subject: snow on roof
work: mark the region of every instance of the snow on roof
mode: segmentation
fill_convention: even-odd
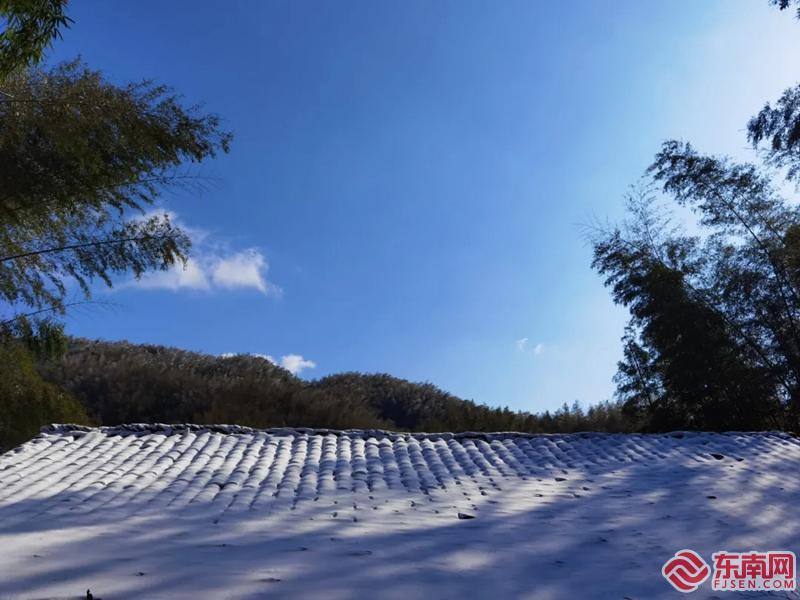
[[[607,434],[533,435],[514,433],[411,434],[381,431],[290,429],[258,430],[239,426],[155,425],[138,424],[115,427],[51,426],[33,440],[0,457],[0,598],[76,597],[91,589],[96,598],[246,598],[269,597],[470,598],[495,597],[570,598],[673,598],[676,594],[661,576],[661,565],[679,549],[692,548],[708,559],[715,550],[798,549],[800,442],[787,433],[675,433],[659,435]]]

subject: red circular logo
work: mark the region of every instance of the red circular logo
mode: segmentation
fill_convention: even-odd
[[[686,593],[695,591],[710,575],[710,569],[707,563],[695,552],[691,550],[685,549],[679,551],[662,566],[662,574],[673,587],[678,591]]]

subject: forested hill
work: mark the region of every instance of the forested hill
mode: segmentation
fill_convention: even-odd
[[[172,348],[123,342],[104,342],[73,339],[67,352],[61,360],[41,364],[40,369],[45,379],[65,389],[83,404],[91,420],[106,425],[128,422],[160,422],[233,423],[258,427],[290,426],[343,428],[377,428],[414,431],[488,431],[511,430],[538,432],[589,430],[619,431],[630,428],[617,404],[601,404],[585,412],[577,407],[536,415],[489,407],[456,397],[428,383],[414,383],[383,374],[343,373],[308,382],[298,378],[263,358],[248,355],[214,356]]]

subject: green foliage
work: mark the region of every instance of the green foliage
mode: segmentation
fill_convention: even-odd
[[[788,178],[795,181],[800,173],[800,86],[795,86],[786,90],[774,105],[767,103],[757,115],[751,119],[748,125],[748,137],[753,146],[762,148],[768,164],[775,167],[786,167],[788,171]]]
[[[145,213],[167,191],[195,180],[178,169],[228,151],[231,135],[222,130],[217,116],[205,114],[196,106],[185,106],[169,88],[146,81],[119,87],[77,60],[48,69],[36,67],[44,50],[68,21],[64,13],[65,2],[58,0],[0,0],[0,131],[0,323],[0,445],[6,446],[31,436],[41,425],[51,421],[87,421],[85,410],[72,397],[40,379],[33,366],[34,358],[46,367],[46,361],[64,353],[66,341],[59,318],[66,310],[68,285],[77,284],[88,301],[92,283],[98,280],[111,287],[113,276],[131,271],[137,277],[149,270],[166,269],[186,259],[190,244],[189,236],[171,222],[166,212]]]
[[[612,229],[599,232],[594,241],[594,267],[605,276],[615,301],[628,307],[632,316],[625,337],[625,355],[617,375],[618,393],[630,413],[644,419],[648,429],[756,429],[797,426],[800,400],[800,279],[796,276],[800,211],[778,194],[769,181],[755,166],[702,155],[686,143],[666,142],[649,170],[654,182],[679,205],[691,208],[697,216],[698,235],[689,236],[670,224],[669,217],[654,206],[655,198],[650,189],[639,190],[629,198],[630,220]]]
[[[253,356],[218,357],[156,346],[74,340],[62,360],[43,363],[40,368],[46,379],[67,389],[81,401],[92,418],[103,424],[119,424],[129,422],[175,422],[230,423],[260,427],[376,428],[417,431],[487,431],[510,430],[534,432],[567,432],[585,430],[620,431],[633,429],[639,425],[625,417],[618,403],[603,403],[584,412],[578,405],[539,415],[490,408],[460,399],[429,384],[417,384],[382,374],[344,373],[307,383],[264,359]]]
[[[227,142],[223,135],[214,141],[216,121],[198,117],[189,123],[174,100],[147,83],[119,90],[76,62],[47,72],[32,70],[17,71],[3,81],[4,96],[0,99],[0,236],[0,300],[9,313],[0,323],[0,446],[7,447],[33,435],[41,425],[55,421],[88,421],[83,407],[69,395],[39,378],[32,361],[57,357],[66,347],[61,324],[41,315],[64,312],[67,278],[79,283],[88,297],[90,280],[98,277],[110,284],[110,274],[130,270],[138,274],[149,268],[166,268],[184,255],[189,240],[163,217],[126,221],[122,216],[126,209],[139,209],[155,200],[157,187],[141,179],[167,176],[167,171],[185,158],[199,159]]]
[[[130,220],[130,210],[142,212],[156,201],[162,191],[183,181],[174,170],[187,161],[200,161],[228,148],[230,135],[220,130],[218,117],[200,114],[195,108],[184,108],[169,89],[147,82],[118,87],[77,61],[47,71],[31,70],[11,76],[3,86],[15,100],[0,102],[0,198],[0,298],[11,305],[64,312],[67,280],[76,281],[89,298],[89,283],[97,278],[111,286],[111,275],[131,271],[137,276],[150,269],[165,269],[184,259],[191,243],[187,235],[171,223],[166,213]]]
[[[0,34],[0,81],[13,72],[32,66],[40,62],[47,47],[60,35],[59,29],[68,25],[72,22],[65,14],[66,0],[0,0],[0,24],[4,27]]]
[[[631,317],[623,339],[625,352],[616,376],[617,392],[629,418],[641,420],[647,429],[698,428],[707,429],[800,428],[800,209],[780,194],[782,177],[791,181],[800,178],[800,85],[787,90],[774,105],[768,104],[747,124],[748,139],[763,161],[762,167],[698,153],[689,143],[666,141],[648,171],[653,186],[633,193],[629,199],[630,218],[618,226],[595,233],[593,267],[603,275],[615,301],[630,308]],[[656,207],[653,189],[658,188],[677,205],[690,208],[698,218],[693,236],[672,225],[669,216]],[[783,11],[798,0],[769,0]]]
[[[73,397],[56,386],[43,380],[37,371],[33,356],[21,342],[7,342],[0,345],[0,450],[7,449],[27,440],[36,434],[43,425],[56,422],[89,424],[90,422],[81,404]]]
[[[767,164],[774,167],[787,168],[787,179],[796,181],[800,172],[800,84],[787,89],[774,104],[767,103],[758,114],[749,121],[747,128],[748,139],[754,147],[760,150]],[[770,0],[771,4],[778,6],[782,10],[787,9],[794,3],[797,7],[797,17],[800,18],[800,0]]]
[[[800,1],[796,0],[769,0],[770,4],[777,6],[780,10],[784,10],[790,7],[792,3],[798,4],[797,13],[797,17],[800,18]]]

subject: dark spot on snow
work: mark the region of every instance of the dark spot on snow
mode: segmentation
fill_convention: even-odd
[[[372,555],[373,552],[370,550],[355,550],[357,551],[352,551],[347,553],[348,556],[358,557]]]
[[[259,579],[259,582],[268,583],[276,583],[281,581],[281,578],[267,577]]]
[[[717,499],[717,496],[713,495],[710,495],[706,497],[709,499]]]
[[[470,519],[474,519],[475,517],[476,516],[472,515],[466,513],[458,512],[457,515],[458,519],[465,520]]]
[[[566,481],[566,478],[560,477],[555,477],[555,481],[558,482]]]
[[[140,577],[145,575],[145,573],[140,571],[138,573],[137,571],[137,576],[141,576]]]
[[[724,455],[717,453],[711,453],[711,456],[717,460],[721,460],[724,459]]]
[[[295,550],[302,552],[307,551],[310,549],[307,547],[302,546],[298,548]]]

